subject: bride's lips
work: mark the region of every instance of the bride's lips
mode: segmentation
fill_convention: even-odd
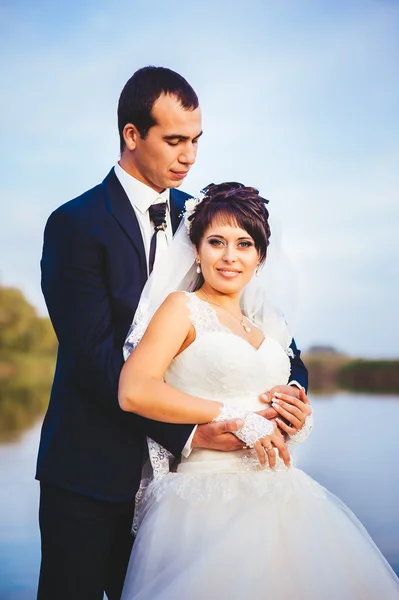
[[[233,278],[239,275],[241,272],[237,270],[231,269],[217,269],[217,270],[223,277],[228,278]]]

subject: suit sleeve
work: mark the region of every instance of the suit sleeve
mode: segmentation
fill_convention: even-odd
[[[306,367],[301,358],[301,351],[297,347],[294,339],[293,338],[290,347],[294,355],[290,358],[291,366],[290,381],[296,381],[305,388],[306,393],[308,389],[308,372]]]
[[[112,321],[112,311],[111,300],[104,277],[106,256],[105,247],[91,234],[89,226],[85,232],[74,215],[65,210],[59,209],[50,216],[45,229],[43,251],[41,263],[42,277],[42,288],[49,313],[59,344],[59,352],[68,358],[69,375],[85,392],[94,404],[101,403],[112,411],[121,411],[118,402],[118,384],[120,372],[124,362],[121,344],[115,340],[115,332]],[[171,425],[157,422],[126,414],[126,418],[133,418],[137,428],[176,455],[181,452],[193,428],[191,425]]]

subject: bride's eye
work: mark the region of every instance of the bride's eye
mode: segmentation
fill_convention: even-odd
[[[237,245],[240,247],[248,248],[254,246],[254,243],[250,241],[242,241]]]
[[[219,246],[224,245],[224,244],[223,240],[217,239],[218,238],[214,238],[207,241],[213,246]]]

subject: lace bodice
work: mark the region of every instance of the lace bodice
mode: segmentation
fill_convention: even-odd
[[[202,300],[194,293],[182,292],[186,295],[188,312],[196,333],[194,342],[173,359],[164,376],[165,381],[174,387],[189,394],[206,399],[221,401],[225,404],[251,411],[263,410],[266,405],[259,400],[259,395],[277,385],[288,384],[290,372],[289,348],[284,349],[271,335],[267,335],[257,350],[242,337],[233,333],[219,321],[216,311],[209,303]],[[178,472],[234,472],[259,469],[259,462],[255,451],[245,450],[228,453],[195,448],[187,459],[182,457],[178,468]],[[151,467],[150,478],[160,479],[169,472],[172,455],[153,440],[148,439],[149,453]],[[126,341],[125,350],[126,355],[136,346],[144,333],[149,321],[145,309],[131,330]],[[296,442],[301,442],[309,435],[312,425],[312,420],[309,416],[304,428],[286,442],[291,449]],[[277,455],[277,468],[286,468]],[[147,480],[147,475],[143,472],[143,479]]]
[[[248,341],[233,333],[220,322],[214,309],[209,303],[201,300],[194,294],[187,293],[187,304],[191,320],[196,330],[196,338],[192,344],[173,360],[165,375],[165,380],[171,385],[185,392],[196,396],[213,400],[218,400],[255,411],[265,408],[258,398],[259,394],[276,385],[287,383],[290,375],[290,360],[280,344],[270,337],[266,337],[257,350]]]
[[[220,322],[213,307],[192,293],[184,292],[187,297],[187,303],[190,319],[195,328],[196,338],[192,344],[174,358],[164,376],[166,382],[184,392],[207,399],[216,400],[252,411],[262,410],[266,405],[259,400],[259,395],[276,385],[284,385],[289,381],[290,371],[289,349],[285,350],[273,337],[267,335],[257,350],[245,339],[233,333]],[[135,532],[139,524],[146,497],[164,490],[169,486],[175,486],[177,493],[183,496],[201,496],[203,474],[253,472],[259,470],[259,462],[254,450],[242,450],[234,452],[224,452],[195,448],[188,458],[182,458],[173,477],[164,478],[169,472],[173,456],[153,440],[148,439],[150,463],[144,468],[142,483],[136,498],[137,509],[134,524]],[[287,443],[290,447],[306,438],[311,428],[311,420]],[[277,456],[276,470],[288,470],[282,460]],[[127,341],[134,347],[134,331]],[[144,324],[140,336],[144,333],[148,318],[144,315]],[[266,488],[262,482],[260,492],[265,493]],[[146,470],[150,466],[150,473]]]
[[[288,384],[290,372],[290,361],[287,353],[274,338],[267,335],[257,350],[243,338],[233,333],[220,322],[216,313],[212,306],[195,295],[186,292],[190,319],[195,328],[196,337],[193,343],[173,360],[165,375],[165,381],[186,393],[211,400],[215,400],[251,411],[258,411],[265,408],[265,404],[260,401],[259,395],[274,386]],[[177,470],[183,473],[235,472],[258,469],[259,463],[255,451],[245,450],[226,453],[218,451],[201,449],[193,449],[188,458],[182,458]],[[300,437],[306,437],[308,431],[299,433],[297,441],[301,441]],[[285,468],[284,463],[277,457],[278,468]]]

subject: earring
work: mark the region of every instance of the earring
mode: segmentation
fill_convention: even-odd
[[[200,274],[201,273],[201,269],[200,262],[199,258],[196,258],[196,261],[197,265],[196,270],[197,274]]]
[[[261,265],[257,265],[256,269],[255,270],[255,277],[258,277],[259,275],[259,266]]]

